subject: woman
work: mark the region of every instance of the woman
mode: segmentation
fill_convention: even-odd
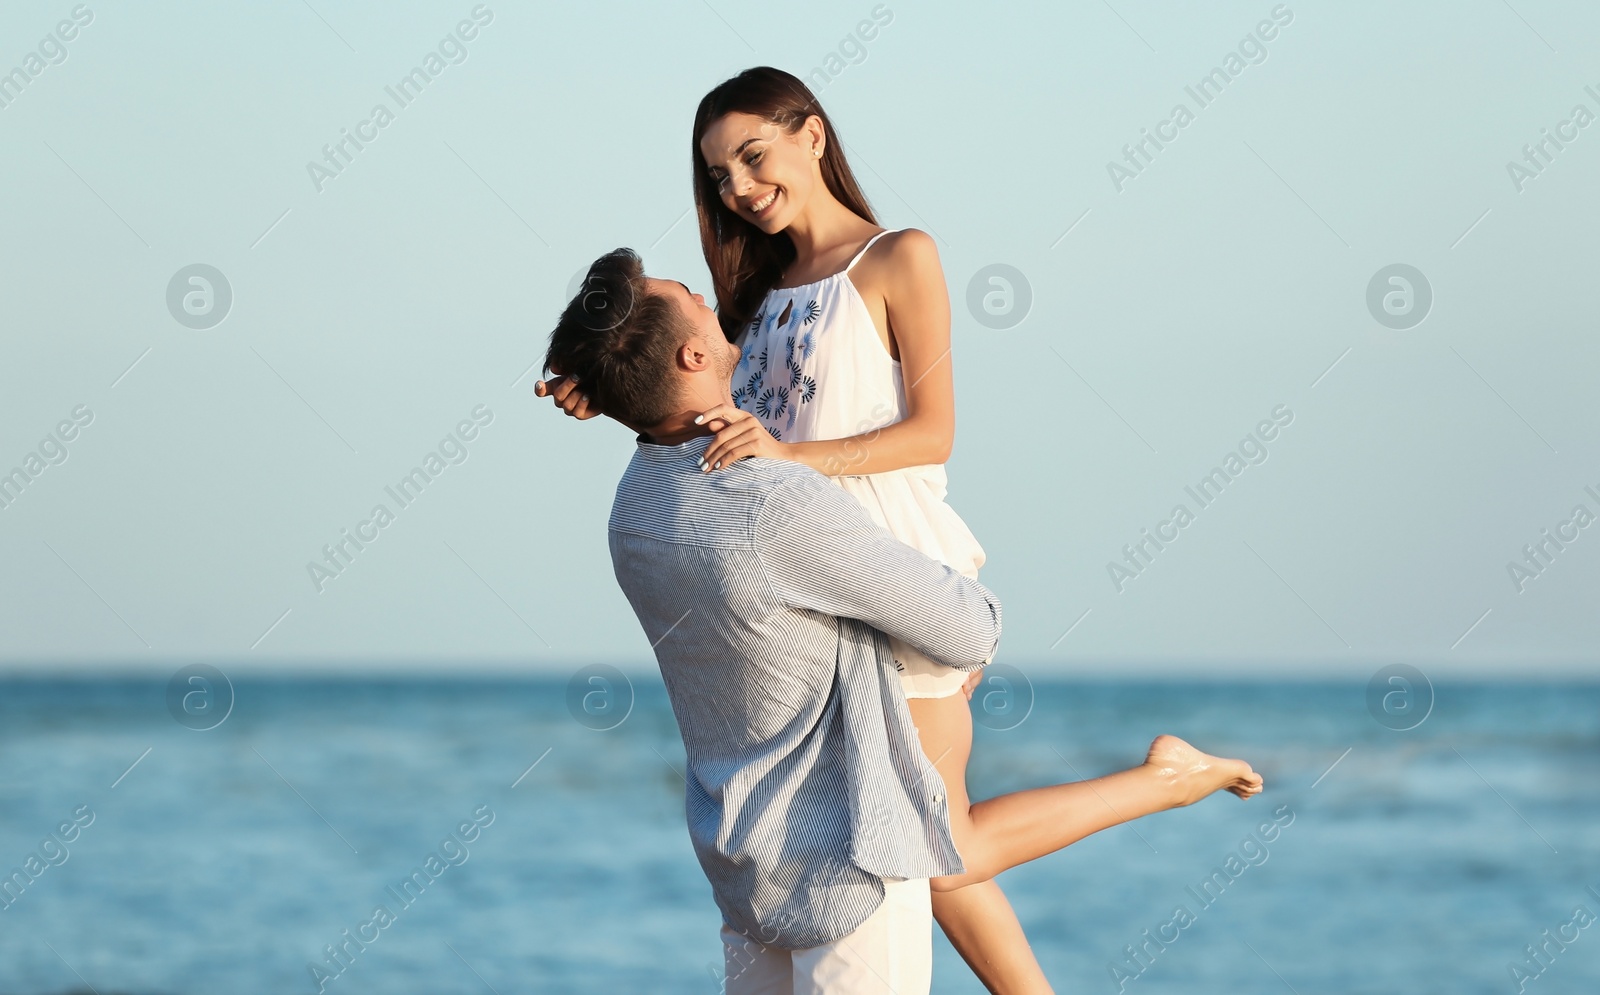
[[[705,473],[750,455],[810,464],[856,496],[878,522],[909,544],[975,578],[984,552],[945,499],[945,463],[954,442],[954,408],[948,296],[934,241],[920,230],[882,230],[861,193],[827,115],[802,81],[777,69],[757,66],[717,86],[698,105],[693,132],[694,190],[702,243],[724,332],[742,351],[732,384],[734,407],[716,406],[701,416],[717,436],[706,450]],[[1100,778],[1025,791],[971,804],[964,777],[972,740],[969,676],[892,639],[891,644],[923,750],[946,782],[951,831],[966,873],[932,880],[934,918],[990,992],[1042,993],[1051,990],[994,875],[1134,817],[1188,804],[1224,787],[1245,799],[1261,791],[1261,779],[1242,761],[1210,757],[1171,735],[1156,738],[1143,765]],[[535,388],[578,419],[600,413],[567,378],[557,377]]]

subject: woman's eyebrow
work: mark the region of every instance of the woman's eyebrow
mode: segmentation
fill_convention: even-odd
[[[750,143],[763,140],[758,136],[748,138],[735,149],[734,149],[728,158],[737,158]],[[715,169],[720,168],[712,164],[708,169]]]

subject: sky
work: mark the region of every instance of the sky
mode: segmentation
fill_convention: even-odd
[[[1600,9],[1571,0],[1388,3],[1222,2],[1187,8],[1133,1],[968,4],[821,0],[804,8],[731,0],[636,4],[409,2],[71,4],[57,1],[0,8],[0,121],[7,181],[0,190],[0,443],[0,539],[0,671],[159,670],[197,661],[243,671],[565,674],[594,661],[650,672],[650,650],[611,574],[604,523],[634,436],[615,422],[567,420],[532,392],[539,358],[575,275],[611,247],[634,246],[650,273],[711,293],[691,207],[690,124],[700,96],[747,66],[773,64],[811,81],[882,225],[933,234],[951,295],[958,426],[948,498],[987,550],[981,578],[1005,604],[1001,659],[1035,676],[1360,676],[1399,661],[1433,674],[1593,675],[1600,638],[1600,421],[1593,289],[1600,264]],[[373,536],[331,576],[322,549],[354,534]],[[404,501],[390,493],[418,466],[428,484]]]

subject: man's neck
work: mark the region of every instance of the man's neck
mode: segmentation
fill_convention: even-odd
[[[694,412],[686,412],[675,416],[645,434],[652,444],[666,446],[671,446],[680,444],[694,438],[713,434],[705,426],[693,424],[692,419],[698,414]]]
[[[697,437],[715,434],[706,425],[696,424],[694,420],[703,411],[716,405],[708,404],[705,408],[687,409],[676,413],[644,433],[654,444],[667,446],[678,445]],[[732,407],[731,397],[723,399],[720,403]]]

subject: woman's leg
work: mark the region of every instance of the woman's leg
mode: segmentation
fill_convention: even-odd
[[[943,889],[932,892],[932,913],[947,937],[988,991],[997,995],[1054,995],[1013,910],[997,882],[989,878],[955,890]],[[925,753],[944,778],[953,828],[958,810],[965,815],[968,805],[965,782],[965,770],[971,746],[972,725],[965,695],[959,694],[943,699],[912,698],[907,701]],[[960,710],[932,706],[928,703],[960,701]],[[957,848],[964,853],[960,837],[955,837]]]
[[[1192,803],[1224,788],[1245,799],[1261,791],[1262,779],[1245,762],[1206,755],[1175,736],[1157,736],[1141,766],[1093,779],[1021,791],[972,805],[966,793],[965,767],[972,736],[970,706],[963,694],[945,697],[907,699],[925,751],[946,782],[952,836],[966,868],[964,874],[934,878],[929,882],[936,894],[990,879],[1008,869],[1060,849],[1101,830],[1147,815]]]
[[[996,881],[988,880],[954,890],[931,893],[933,914],[946,936],[988,991],[997,995],[1053,995],[1053,991],[1035,958],[1016,915]]]

